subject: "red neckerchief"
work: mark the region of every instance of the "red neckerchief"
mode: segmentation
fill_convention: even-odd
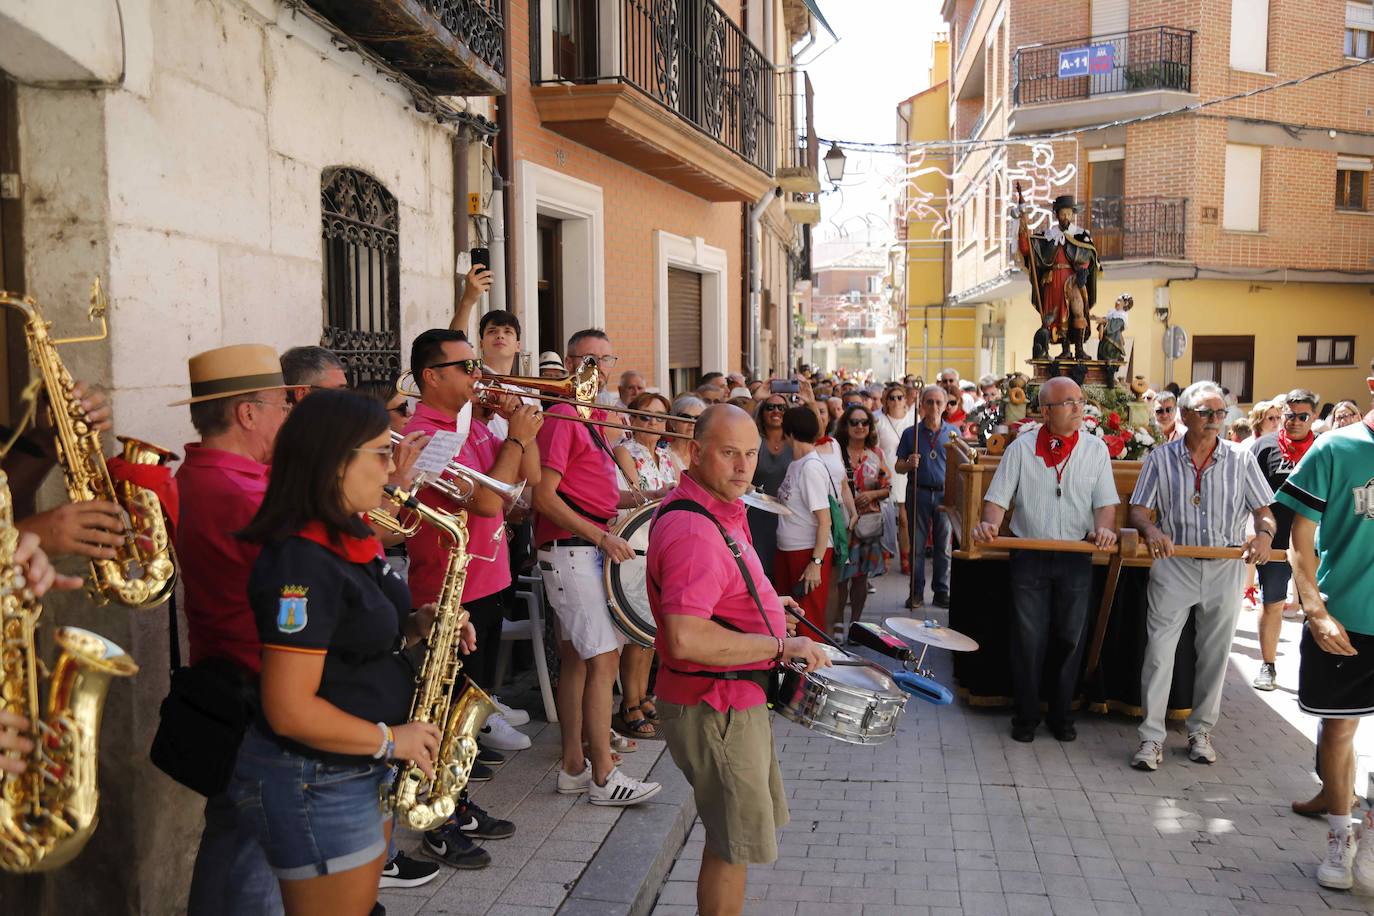
[[[1305,439],[1297,441],[1292,440],[1288,435],[1285,428],[1281,427],[1278,433],[1278,444],[1281,456],[1286,463],[1296,465],[1315,441],[1316,437],[1310,431]]]
[[[359,537],[341,531],[335,538],[320,520],[311,520],[298,532],[297,536],[317,543],[349,562],[360,564],[366,563],[383,555],[382,545],[375,536]]]
[[[1076,444],[1079,434],[1078,430],[1068,437],[1053,435],[1045,424],[1038,429],[1035,452],[1044,461],[1047,467],[1054,468],[1062,463],[1072,451]]]

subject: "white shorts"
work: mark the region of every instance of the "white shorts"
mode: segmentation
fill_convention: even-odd
[[[538,550],[537,556],[547,598],[557,617],[562,639],[570,641],[580,657],[585,660],[609,652],[618,650],[628,641],[613,624],[609,613],[604,578],[603,555],[596,547],[552,546]]]

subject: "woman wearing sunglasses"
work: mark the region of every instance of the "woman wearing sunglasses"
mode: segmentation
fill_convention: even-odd
[[[851,621],[859,621],[865,607],[869,579],[886,573],[887,556],[882,546],[884,528],[882,505],[891,495],[891,475],[883,451],[879,448],[873,414],[864,406],[853,406],[843,414],[836,428],[835,436],[844,464],[847,480],[852,490],[857,514],[852,523],[848,561],[839,574],[840,599],[834,624],[842,624],[846,600],[852,611]]]
[[[228,793],[256,831],[279,883],[286,912],[365,916],[375,904],[391,818],[379,802],[390,761],[413,761],[427,773],[432,772],[439,741],[437,726],[407,723],[414,686],[415,668],[400,649],[426,635],[434,618],[432,606],[411,615],[409,587],[383,560],[381,548],[363,520],[363,514],[380,506],[393,464],[387,411],[381,402],[346,391],[320,391],[303,400],[289,415],[275,443],[270,483],[258,512],[240,537],[263,547],[249,581],[249,597],[263,645],[259,711],[242,744]],[[461,636],[464,652],[475,648],[470,624]]]
[[[760,445],[757,464],[752,483],[768,495],[776,497],[793,457],[793,451],[783,432],[782,416],[789,406],[784,395],[771,393],[759,404],[755,419],[760,435]],[[752,542],[765,572],[772,579],[774,558],[777,548],[777,515],[754,508],[748,508],[748,519]]]

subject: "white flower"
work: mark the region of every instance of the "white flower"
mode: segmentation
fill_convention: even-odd
[[[1152,433],[1143,427],[1138,428],[1134,436],[1134,441],[1140,444],[1145,445],[1153,446],[1156,441]]]

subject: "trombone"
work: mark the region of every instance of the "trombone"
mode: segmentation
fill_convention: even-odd
[[[576,371],[561,378],[491,374],[474,383],[477,401],[482,406],[491,408],[502,396],[531,397],[543,402],[568,404],[577,408],[578,416],[545,413],[546,419],[578,420],[589,424],[633,432],[623,424],[591,419],[591,409],[599,408],[607,411],[683,424],[696,424],[696,418],[678,416],[668,413],[597,404],[595,400],[600,384],[596,358],[587,356]],[[398,379],[395,392],[410,397],[421,398],[419,390],[405,387],[405,379],[412,374],[407,369]],[[665,429],[658,434],[664,437],[690,439],[693,435]]]

